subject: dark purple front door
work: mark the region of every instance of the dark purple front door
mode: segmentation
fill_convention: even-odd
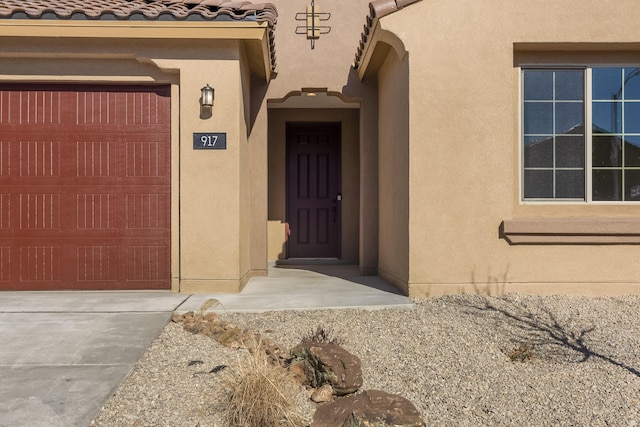
[[[341,245],[340,230],[341,221],[340,140],[341,129],[339,123],[287,124],[287,221],[289,225],[288,258],[334,258],[339,258]]]

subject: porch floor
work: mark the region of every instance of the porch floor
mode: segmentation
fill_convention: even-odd
[[[321,260],[306,265],[304,259],[297,262],[288,262],[283,265],[269,262],[268,277],[253,277],[239,294],[193,294],[176,312],[182,313],[192,310],[196,312],[210,299],[218,300],[220,304],[210,308],[208,311],[225,312],[260,312],[278,310],[299,310],[349,308],[375,309],[392,308],[412,308],[412,301],[379,276],[359,276],[359,266],[350,264],[330,264]]]

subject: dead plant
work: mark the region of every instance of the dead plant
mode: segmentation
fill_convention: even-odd
[[[233,367],[225,380],[225,384],[228,391],[228,403],[224,414],[228,427],[295,427],[304,425],[303,419],[295,405],[298,391],[287,370],[281,366],[270,364],[264,352],[253,352],[238,360],[237,366]]]
[[[532,361],[535,356],[535,352],[533,348],[530,344],[521,344],[507,352],[507,355],[512,362],[517,362],[515,361],[524,362]]]
[[[302,343],[329,343],[339,345],[341,345],[345,342],[342,338],[334,336],[333,330],[326,328],[322,326],[318,326],[315,331],[311,331],[307,336],[302,337]]]

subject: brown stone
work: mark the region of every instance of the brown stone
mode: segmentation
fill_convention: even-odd
[[[175,323],[179,323],[183,322],[184,318],[184,315],[179,314],[175,313],[172,316],[171,321]]]
[[[369,390],[356,395],[344,397],[318,407],[310,427],[385,427],[389,426],[398,427],[426,427],[425,422],[413,404],[403,397],[376,390]]]
[[[333,389],[330,384],[325,384],[319,388],[314,390],[310,398],[313,402],[317,403],[330,402],[333,398]]]
[[[304,361],[294,361],[289,367],[289,372],[291,376],[298,384],[303,385],[307,383],[304,365]]]
[[[208,312],[210,313],[205,314],[204,319],[209,322],[218,322],[219,318],[218,314],[213,312]]]
[[[276,343],[275,343],[270,340],[267,340],[262,342],[260,346],[267,356],[270,362],[274,364],[282,366],[286,366],[290,356],[288,349],[285,348]],[[302,382],[299,384],[303,384]]]
[[[295,362],[303,361],[306,379],[305,383],[317,389],[325,384],[330,384],[333,388],[335,394],[340,396],[356,392],[363,384],[360,358],[351,354],[337,344],[321,342],[305,342],[290,350]]]
[[[183,328],[188,331],[192,333],[197,334],[203,331],[204,330],[204,326],[202,322],[196,321],[193,319],[185,318],[184,322],[183,323]]]
[[[255,347],[255,336],[252,334],[245,331],[232,325],[228,325],[221,331],[213,336],[222,345],[232,348],[242,348]]]

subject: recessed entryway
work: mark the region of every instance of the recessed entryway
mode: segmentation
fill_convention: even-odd
[[[360,256],[360,172],[359,110],[355,108],[346,108],[360,105],[340,101],[345,108],[333,108],[313,108],[312,100],[323,97],[319,95],[315,97],[304,97],[308,103],[306,108],[288,108],[288,103],[299,98],[291,95],[286,101],[270,103],[269,117],[268,172],[268,260],[284,260],[294,258],[331,258],[358,264]]]

